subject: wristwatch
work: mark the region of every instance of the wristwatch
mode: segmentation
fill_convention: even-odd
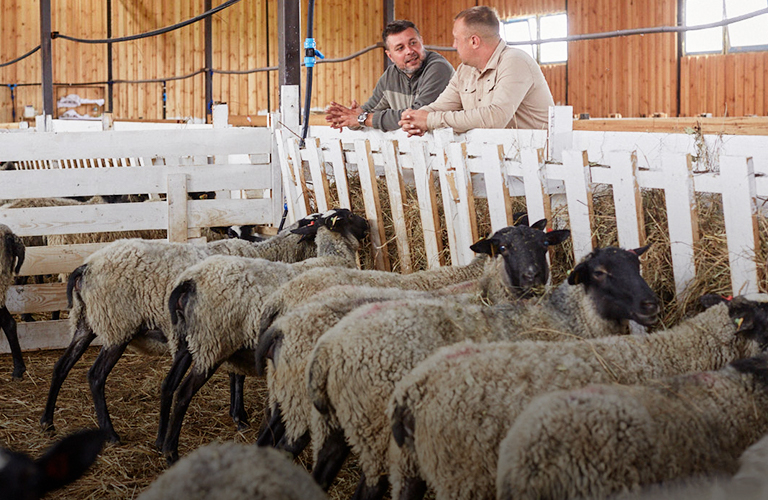
[[[357,118],[358,124],[361,126],[365,126],[365,122],[367,117],[369,113],[367,111],[363,111]]]

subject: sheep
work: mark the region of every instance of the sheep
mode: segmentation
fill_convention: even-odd
[[[302,467],[293,463],[282,453],[276,450],[231,442],[214,442],[196,449],[158,477],[149,487],[138,496],[138,500],[165,500],[173,498],[189,500],[270,500],[274,499],[291,500],[319,500],[328,498]]]
[[[65,486],[82,476],[96,459],[106,439],[106,435],[98,428],[76,432],[66,437],[49,447],[43,456],[36,460],[23,453],[0,448],[0,496],[5,499],[28,500],[36,500],[41,498],[47,493]]]
[[[191,399],[221,365],[226,364],[229,371],[243,376],[255,374],[255,360],[253,353],[258,338],[256,334],[264,298],[281,284],[311,268],[319,266],[352,267],[356,265],[356,252],[369,227],[366,220],[346,210],[334,210],[320,216],[315,225],[318,258],[291,264],[226,256],[213,256],[187,269],[177,277],[168,301],[173,330],[169,345],[175,360],[161,388],[160,423],[156,442],[170,463],[178,459],[178,442],[182,421]],[[170,421],[167,420],[175,391],[176,399]],[[183,382],[180,381],[192,363],[193,368]]]
[[[307,444],[312,404],[305,390],[304,369],[315,341],[347,313],[363,304],[396,299],[415,299],[449,294],[454,301],[460,294],[469,299],[485,300],[492,295],[496,297],[514,294],[527,294],[530,286],[544,283],[548,278],[547,250],[552,245],[559,244],[569,235],[569,231],[542,232],[539,228],[547,223],[543,219],[532,227],[520,226],[504,229],[472,246],[475,251],[485,252],[490,256],[505,256],[486,261],[483,274],[480,279],[427,292],[397,288],[373,288],[369,286],[342,285],[320,290],[308,298],[309,304],[294,309],[282,316],[260,336],[256,353],[256,367],[263,372],[267,354],[272,352],[274,343],[279,345],[280,356],[286,360],[278,366],[276,353],[268,355],[273,362],[268,381],[270,392],[270,425],[264,426],[257,442],[261,445],[273,444],[280,439],[279,447],[297,453]],[[389,273],[345,273],[351,280],[378,285],[396,283],[403,280],[389,278]],[[281,286],[270,298],[296,297],[287,293],[287,288],[301,282],[306,292],[309,280],[302,279],[307,275],[322,276],[325,269],[319,268],[308,272]],[[406,284],[437,285],[436,273],[421,273],[424,280],[407,280]],[[509,290],[503,294],[499,292],[500,287]]]
[[[617,248],[596,249],[572,270],[566,283],[561,284],[546,300],[487,307],[444,300],[393,301],[357,308],[321,337],[314,348],[308,368],[308,387],[313,403],[319,414],[313,415],[311,435],[315,451],[314,477],[324,488],[329,486],[350,448],[344,441],[344,437],[357,455],[362,471],[360,493],[363,498],[378,498],[387,488],[389,422],[386,416],[387,402],[397,381],[438,347],[466,339],[483,340],[504,340],[588,338],[628,333],[628,319],[647,325],[654,323],[659,310],[657,298],[640,275],[639,257],[647,247],[630,251]]]
[[[729,314],[729,308],[720,303],[669,330],[646,336],[628,336],[559,343],[531,342],[495,342],[486,344],[460,343],[440,349],[420,364],[397,384],[388,409],[395,441],[402,449],[390,444],[390,471],[393,487],[401,500],[415,497],[425,488],[419,478],[425,479],[441,499],[480,498],[494,496],[498,446],[517,416],[534,396],[556,389],[576,388],[592,383],[641,383],[649,379],[695,371],[718,369],[730,361],[759,354],[768,342],[768,306],[739,297],[730,303],[730,313],[735,319],[747,317],[738,332]]]
[[[732,474],[738,470],[738,456],[768,432],[768,356],[764,353],[755,357],[737,360],[718,371],[708,371],[658,379],[643,386],[631,386],[596,384],[572,391],[554,391],[534,399],[517,419],[500,445],[497,493],[498,499],[557,498],[587,497],[596,499],[619,493],[638,491],[641,487],[698,475]]]
[[[559,244],[569,237],[571,231],[563,230],[544,232],[548,220],[541,219],[528,228],[527,217],[524,223],[501,229],[489,237],[480,240],[469,248],[481,255],[465,266],[448,266],[405,275],[379,271],[363,271],[352,269],[341,271],[318,268],[307,272],[285,284],[275,293],[271,295],[264,307],[263,321],[260,327],[260,334],[264,333],[277,316],[304,304],[314,295],[332,286],[339,285],[357,285],[375,287],[392,287],[415,290],[432,290],[471,280],[478,280],[479,290],[487,302],[505,302],[514,296],[527,293],[534,284],[547,283],[549,269],[546,259],[546,250],[551,246]],[[504,267],[504,274],[495,269],[486,269],[490,265]],[[503,259],[490,259],[499,254]]]
[[[40,421],[42,428],[54,431],[53,414],[58,393],[70,370],[97,336],[103,342],[100,353],[90,370],[88,376],[100,427],[109,432],[111,442],[118,442],[119,438],[113,429],[104,398],[104,386],[107,376],[130,343],[132,348],[144,353],[160,355],[168,352],[166,333],[170,335],[171,327],[167,309],[167,295],[171,291],[174,280],[184,269],[213,254],[226,254],[294,262],[313,256],[317,252],[314,243],[302,235],[294,234],[290,230],[312,223],[317,216],[313,214],[277,236],[260,243],[250,243],[243,240],[221,240],[203,245],[136,239],[120,240],[108,245],[89,256],[69,277],[67,292],[70,308],[69,322],[73,337],[69,345],[54,367],[47,403]],[[240,400],[237,407],[231,410],[237,422],[247,419]],[[233,375],[233,390],[242,386],[242,379]]]
[[[13,275],[18,274],[25,259],[25,246],[20,237],[13,233],[8,226],[0,224],[0,299],[2,299],[2,308],[0,308],[0,325],[5,333],[11,351],[14,366],[12,376],[13,380],[21,380],[26,369],[18,339],[16,322],[5,304],[7,292],[13,282]]]

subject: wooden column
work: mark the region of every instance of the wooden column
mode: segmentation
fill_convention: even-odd
[[[205,35],[205,86],[205,108],[206,122],[210,123],[213,106],[212,72],[213,62],[212,35],[212,16],[207,16],[204,21]],[[206,12],[212,9],[212,0],[205,0],[205,4],[204,8]]]
[[[298,133],[299,125],[300,79],[301,50],[300,35],[300,0],[278,0],[278,33],[279,55],[280,109],[284,125]]]
[[[41,62],[43,102],[43,114],[47,116],[53,116],[54,106],[53,90],[51,36],[51,0],[40,0],[40,22],[41,56]]]

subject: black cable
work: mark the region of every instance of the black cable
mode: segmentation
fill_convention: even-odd
[[[306,64],[306,78],[305,103],[303,114],[303,125],[301,137],[301,146],[303,147],[308,133],[309,119],[312,91],[313,73],[315,58],[315,54],[313,32],[314,0],[308,0],[307,27],[305,46],[305,62],[309,60],[310,64]],[[310,41],[311,39],[311,45],[308,45]]]
[[[31,50],[25,54],[15,59],[5,63],[0,63],[0,67],[5,67],[16,63],[32,55],[42,48],[39,44],[38,46]]]
[[[185,21],[163,28],[140,34],[116,38],[100,39],[83,39],[66,35],[62,35],[57,32],[52,32],[52,38],[60,38],[76,42],[93,44],[108,43],[114,43],[135,40],[163,34],[190,25],[214,14],[239,2],[241,0],[228,0],[228,1],[212,9]]]

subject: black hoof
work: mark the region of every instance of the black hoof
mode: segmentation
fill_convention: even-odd
[[[41,419],[40,423],[41,429],[44,433],[50,436],[51,436],[55,435],[56,431],[55,427],[52,421],[46,421],[42,419]]]
[[[120,444],[120,437],[114,432],[109,432],[108,435],[108,442],[114,444]]]
[[[12,380],[19,381],[23,380],[23,374],[25,373],[26,369],[25,367],[22,367],[18,369],[14,369],[12,373]]]
[[[250,423],[246,420],[242,420],[234,422],[237,424],[237,429],[238,431],[242,431],[246,430],[250,428]]]
[[[179,459],[177,450],[172,452],[164,452],[164,457],[165,455],[167,465],[171,466],[172,465],[176,463]]]

